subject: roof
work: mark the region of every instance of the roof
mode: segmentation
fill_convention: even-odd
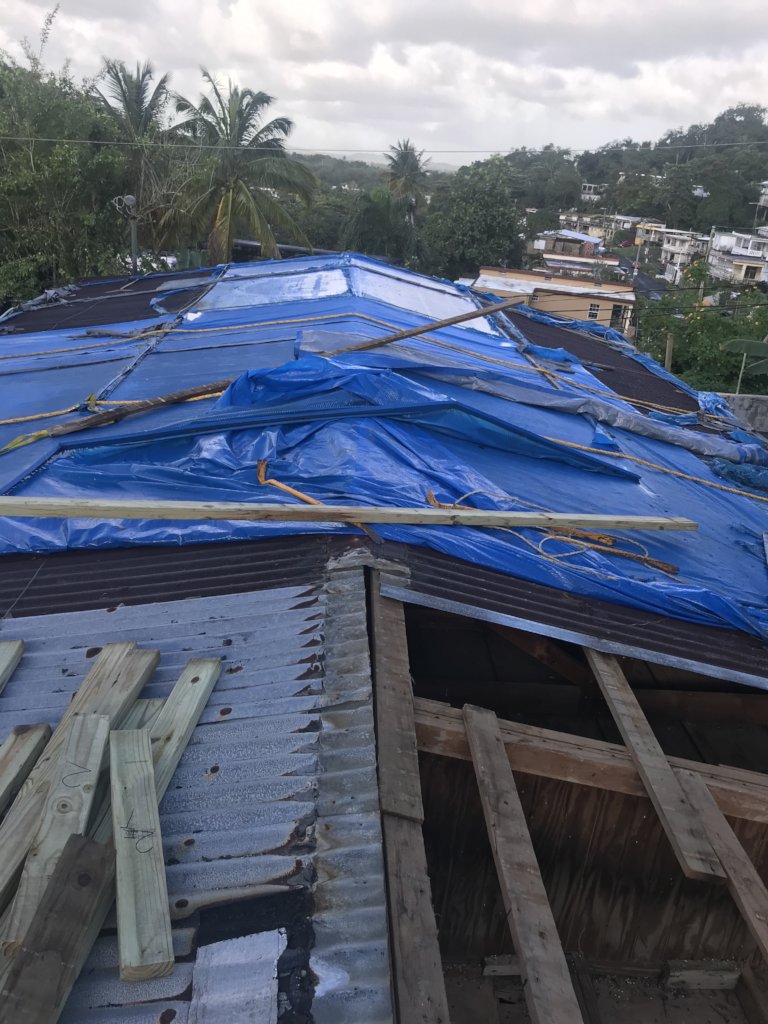
[[[483,568],[593,601],[605,601],[686,622],[767,638],[763,534],[768,528],[768,499],[763,482],[768,454],[760,439],[744,430],[720,398],[691,391],[609,328],[555,319],[523,307],[517,315],[484,317],[366,352],[344,351],[358,342],[474,309],[491,297],[351,254],[217,267],[207,272],[205,289],[177,312],[110,324],[108,306],[88,310],[88,324],[102,321],[95,336],[72,314],[66,327],[27,330],[35,309],[5,319],[0,371],[13,385],[0,429],[0,491],[31,496],[182,498],[275,502],[277,492],[257,479],[256,462],[267,459],[269,478],[325,503],[404,505],[457,502],[489,508],[692,516],[700,526],[696,534],[625,535],[604,541],[523,530],[513,532],[426,526],[376,528],[384,540],[424,547]],[[241,541],[306,533],[352,535],[353,529],[329,524],[117,522],[17,519],[0,523],[0,552],[16,554],[74,549]],[[75,419],[87,424],[92,409],[230,379],[222,394],[192,402],[174,402],[108,426],[51,437],[36,432]],[[140,279],[158,293],[172,290],[172,275]]]
[[[531,271],[518,271],[514,269],[496,269],[483,267],[473,286],[480,291],[496,291],[500,294],[508,293],[533,294],[537,292],[563,293],[573,295],[591,295],[608,298],[614,301],[634,302],[636,297],[633,291],[618,283],[614,284],[598,285],[584,279],[560,277],[556,278]]]

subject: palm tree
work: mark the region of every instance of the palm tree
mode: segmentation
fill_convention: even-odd
[[[226,92],[222,91],[212,75],[203,67],[202,74],[210,89],[210,95],[202,95],[197,105],[181,96],[175,96],[177,113],[186,117],[175,129],[177,133],[199,142],[211,155],[191,184],[186,217],[208,229],[208,255],[212,263],[230,260],[236,228],[242,229],[261,243],[263,256],[276,257],[280,255],[274,231],[280,231],[311,248],[304,234],[279,201],[280,191],[290,192],[308,203],[317,180],[311,170],[286,155],[285,142],[294,125],[288,118],[278,117],[265,122],[265,115],[273,100],[268,94],[238,87],[230,81]]]
[[[409,139],[405,139],[390,147],[389,154],[386,154],[387,166],[385,174],[387,187],[395,199],[402,203],[406,209],[406,217],[412,225],[418,207],[423,203],[425,196],[426,166],[430,162],[423,159],[423,151],[419,153]]]
[[[119,126],[122,134],[127,140],[138,143],[160,129],[164,110],[169,98],[169,74],[164,74],[153,88],[155,70],[148,60],[142,65],[137,63],[135,72],[129,70],[123,62],[105,58],[103,75],[106,81],[108,96],[98,89],[94,92]]]
[[[739,394],[745,372],[763,374],[768,373],[768,334],[761,339],[737,337],[727,340],[722,344],[722,348],[726,351],[742,353],[742,360],[735,393]],[[756,356],[758,360],[747,367],[747,356]]]

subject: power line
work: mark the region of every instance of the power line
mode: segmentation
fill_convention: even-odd
[[[279,152],[293,152],[319,156],[337,154],[371,155],[377,149],[339,148],[319,150],[315,148],[291,146],[289,150],[278,150],[274,147],[258,147],[210,144],[174,140],[169,142],[155,141],[141,141],[52,137],[0,135],[0,142],[47,143],[63,143],[80,145],[170,149],[177,148],[200,150],[274,153]],[[588,153],[599,154],[613,152],[655,153],[688,149],[703,149],[735,147],[768,146],[768,138],[756,141],[669,144],[646,146],[609,146],[591,150],[566,149],[565,151],[577,155]],[[508,155],[516,150],[504,150],[497,146],[484,149],[424,149],[420,152],[436,155],[474,155],[504,153]],[[532,156],[539,151],[529,150]]]

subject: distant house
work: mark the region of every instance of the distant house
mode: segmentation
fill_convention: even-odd
[[[662,244],[666,225],[662,222],[652,219],[647,219],[637,223],[635,227],[635,245],[642,245],[647,243],[654,244]]]
[[[581,200],[588,203],[595,202],[604,194],[608,187],[607,183],[590,183],[584,182],[581,186]]]
[[[560,229],[569,229],[595,236],[610,244],[616,232],[632,230],[642,218],[618,214],[586,214],[575,211],[568,211],[559,215]]]
[[[479,276],[473,283],[475,289],[496,294],[503,298],[520,298],[521,303],[550,314],[572,320],[593,321],[607,327],[612,327],[631,337],[633,333],[632,320],[636,299],[634,291],[624,283],[612,281],[597,284],[578,277],[554,276],[542,271],[487,267],[482,267]]]
[[[706,254],[709,241],[709,235],[683,230],[665,229],[662,237],[661,260],[666,265],[665,276],[673,283],[678,283],[683,269],[699,256]]]
[[[590,278],[615,275],[619,268],[619,258],[605,255],[602,239],[593,234],[588,234],[568,229],[541,232],[528,246],[528,254],[539,258],[548,272],[563,273],[578,276],[584,275]]]
[[[768,227],[761,227],[754,233],[723,230],[715,230],[712,235],[712,240],[708,259],[711,275],[718,279],[735,283],[768,282]]]

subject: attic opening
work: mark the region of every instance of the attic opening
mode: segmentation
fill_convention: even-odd
[[[519,744],[539,743],[536,769],[512,773],[581,1016],[592,1024],[609,1021],[694,1020],[752,1024],[765,1018],[755,1015],[749,990],[757,956],[754,936],[725,885],[686,877],[648,796],[622,779],[626,758],[616,762],[616,777],[595,778],[598,772],[611,773],[613,755],[601,765],[602,752],[627,749],[581,647],[416,605],[403,604],[403,617],[419,747],[418,770],[423,816],[421,831],[443,977],[452,1024],[480,1020],[520,1023],[529,1020],[518,949],[513,939],[476,772],[462,738],[461,710],[468,703],[493,712],[505,731],[505,744],[515,744],[514,725],[520,724]],[[619,662],[672,769],[710,765],[720,772],[761,773],[767,771],[768,694],[680,669],[623,657]],[[729,818],[735,838],[763,878],[768,867],[768,811],[756,810],[756,820]],[[583,764],[571,770],[580,756],[593,761],[590,779]],[[429,740],[423,726],[433,713],[436,717]],[[549,737],[579,737],[560,746]]]

